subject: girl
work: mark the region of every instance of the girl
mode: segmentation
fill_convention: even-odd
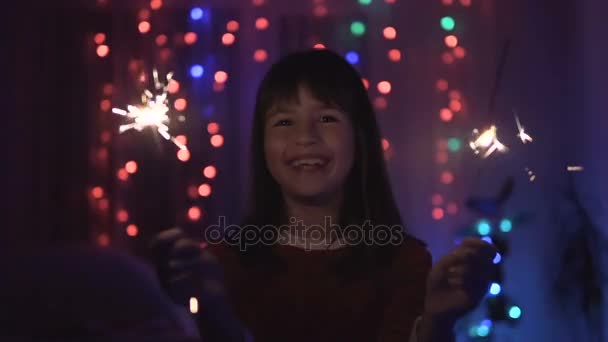
[[[226,233],[220,242],[212,228],[208,237],[211,246],[202,252],[197,243],[187,239],[178,228],[160,233],[157,243],[161,276],[169,290],[182,302],[189,296],[198,296],[202,311],[197,315],[201,333],[212,340],[241,341],[443,341],[453,341],[452,327],[456,320],[476,306],[488,289],[495,248],[481,240],[473,239],[466,240],[431,269],[431,257],[424,244],[401,229],[402,221],[389,184],[377,122],[365,88],[357,71],[341,57],[327,50],[315,50],[288,55],[271,68],[259,88],[254,115],[252,141],[252,185],[250,209],[243,227],[222,229]]]

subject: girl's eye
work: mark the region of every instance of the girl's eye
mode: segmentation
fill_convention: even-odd
[[[338,120],[337,118],[331,115],[325,115],[321,117],[321,122],[326,123],[333,122],[337,122]]]
[[[285,119],[283,119],[278,121],[274,124],[275,128],[277,126],[290,126],[292,124],[291,120]]]

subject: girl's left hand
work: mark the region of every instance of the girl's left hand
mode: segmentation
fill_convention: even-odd
[[[482,240],[475,238],[467,238],[456,248],[450,253],[441,259],[431,270],[427,280],[427,293],[425,301],[425,312],[423,316],[442,325],[451,327],[458,319],[476,307],[487,293],[495,268],[493,261],[497,251],[494,246]]]

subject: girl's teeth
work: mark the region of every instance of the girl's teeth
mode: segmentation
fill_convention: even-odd
[[[323,165],[323,161],[319,159],[304,159],[300,160],[297,160],[292,163],[295,166],[318,166]]]

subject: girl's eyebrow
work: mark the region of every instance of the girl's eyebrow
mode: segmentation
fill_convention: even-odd
[[[281,105],[279,105],[272,107],[268,112],[267,117],[271,117],[280,113],[291,113],[295,112],[295,109],[293,107]]]

